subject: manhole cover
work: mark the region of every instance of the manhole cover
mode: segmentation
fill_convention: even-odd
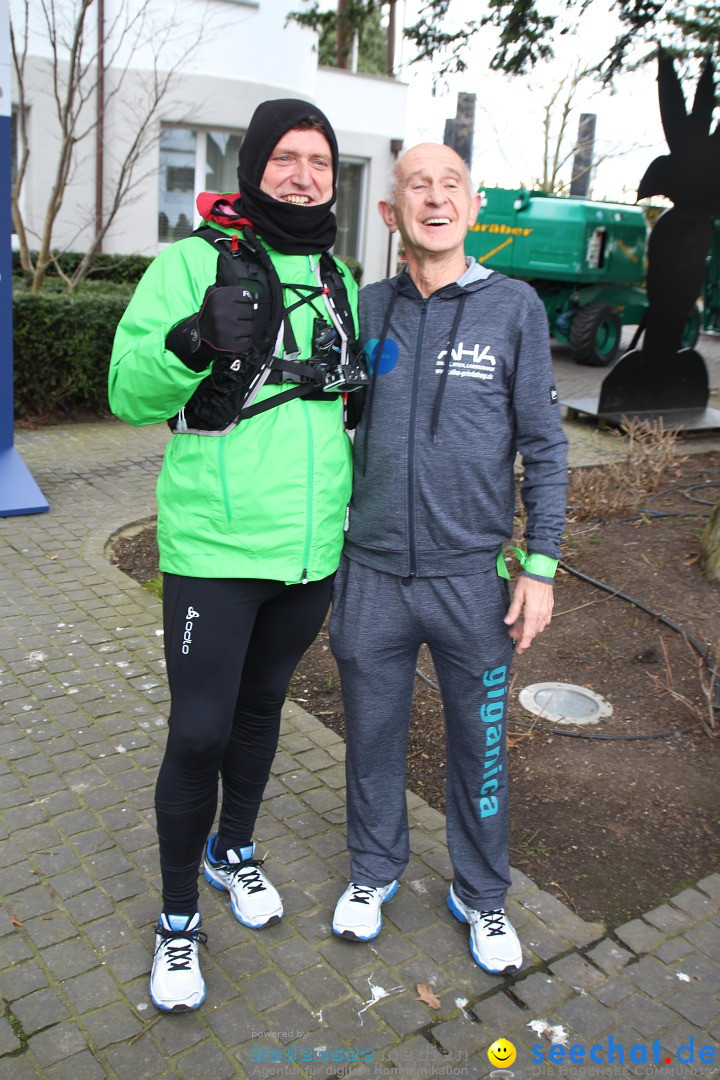
[[[580,725],[598,723],[601,719],[612,715],[612,706],[603,698],[589,688],[573,684],[557,682],[545,682],[533,684],[522,689],[519,694],[519,700],[524,709],[551,722]]]

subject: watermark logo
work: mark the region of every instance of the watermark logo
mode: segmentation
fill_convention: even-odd
[[[490,1046],[487,1052],[490,1064],[501,1069],[505,1069],[513,1064],[517,1056],[514,1044],[505,1038],[499,1038]],[[514,1074],[506,1073],[506,1077]]]
[[[567,1067],[569,1076],[574,1067],[601,1065],[612,1071],[615,1066],[623,1067],[632,1075],[649,1075],[655,1066],[670,1066],[681,1071],[683,1075],[688,1075],[688,1066],[698,1066],[703,1067],[716,1064],[718,1057],[716,1048],[710,1044],[702,1045],[691,1036],[686,1044],[679,1046],[673,1059],[662,1046],[658,1038],[649,1043],[627,1045],[617,1040],[610,1033],[605,1040],[587,1047],[581,1044],[554,1043],[548,1047],[538,1043],[532,1046],[530,1052],[532,1061],[536,1066],[532,1071],[533,1075],[556,1074],[547,1067],[561,1065]],[[582,1076],[583,1069],[573,1071]]]

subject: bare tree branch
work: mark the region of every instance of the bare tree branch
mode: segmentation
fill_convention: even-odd
[[[134,133],[106,186],[101,224],[96,224],[91,213],[78,227],[78,236],[90,226],[92,235],[83,259],[70,277],[63,276],[70,289],[83,279],[115,218],[148,173],[138,176],[140,164],[160,137],[159,117],[177,70],[181,70],[193,44],[173,64],[160,65],[161,56],[179,24],[171,17],[159,32],[150,23],[148,2],[138,5],[122,0],[112,14],[100,43],[88,18],[95,0],[74,0],[71,18],[64,21],[55,0],[39,0],[43,28],[50,51],[48,86],[58,126],[58,151],[53,173],[49,180],[47,201],[34,264],[29,248],[29,238],[34,235],[23,218],[21,194],[26,179],[30,149],[27,130],[27,62],[30,25],[30,1],[24,0],[22,32],[11,25],[12,56],[18,88],[18,126],[21,150],[12,195],[13,219],[19,242],[22,267],[32,274],[31,290],[41,289],[49,267],[58,260],[53,253],[53,232],[75,170],[82,162],[81,147],[94,133],[111,106],[119,108],[130,77],[134,54],[143,47],[152,49],[153,66],[140,101],[134,102],[126,130]],[[95,109],[101,76],[112,71],[112,79],[106,79],[102,111]],[[101,69],[101,51],[106,55]]]

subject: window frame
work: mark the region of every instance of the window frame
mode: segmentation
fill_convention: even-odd
[[[369,159],[360,156],[344,154],[339,154],[339,166],[346,165],[360,166],[361,171],[360,175],[361,179],[360,188],[357,201],[358,212],[356,225],[357,243],[355,253],[345,252],[340,257],[346,256],[354,258],[362,263],[363,257],[367,212],[367,202]]]

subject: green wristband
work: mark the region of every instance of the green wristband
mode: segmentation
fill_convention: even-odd
[[[557,569],[558,561],[542,554],[527,554],[517,547],[512,546],[510,550],[514,552],[523,571],[541,577],[553,579]],[[503,549],[497,555],[496,567],[498,575],[507,580],[511,578],[505,562]]]
[[[528,554],[522,564],[522,569],[527,573],[551,579],[555,576],[558,564],[558,560],[549,557],[541,554]]]

